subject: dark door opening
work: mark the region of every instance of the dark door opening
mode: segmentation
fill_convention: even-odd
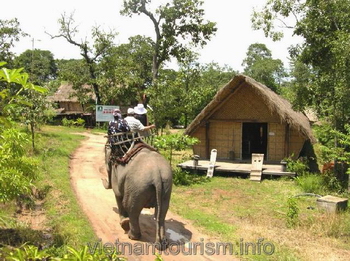
[[[266,159],[267,149],[267,123],[243,123],[242,136],[242,159],[247,160],[247,159],[251,159],[251,154],[254,153],[264,154],[264,158]]]

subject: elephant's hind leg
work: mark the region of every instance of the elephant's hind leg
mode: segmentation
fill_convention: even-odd
[[[168,245],[168,241],[166,237],[165,224],[165,219],[167,211],[168,211],[170,198],[167,200],[163,200],[161,209],[159,213],[159,220],[157,217],[156,224],[156,242],[155,240],[156,245],[159,250],[164,250],[166,249]]]
[[[124,231],[126,231],[126,232],[130,230],[130,222],[129,218],[125,218],[120,220],[120,224]]]
[[[133,240],[137,240],[141,238],[141,233],[139,221],[139,217],[142,210],[142,206],[140,205],[141,206],[136,206],[132,209],[130,211],[130,230],[128,234],[129,238]]]
[[[115,196],[117,203],[120,220],[120,224],[124,231],[126,231],[126,232],[130,230],[129,219],[128,214],[124,207],[123,207],[122,202],[123,198],[120,196]]]

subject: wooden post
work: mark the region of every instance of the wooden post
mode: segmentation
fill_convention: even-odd
[[[209,130],[210,125],[209,121],[207,123],[206,121],[205,130],[206,148],[206,158],[209,159],[210,155],[210,151],[209,136]]]
[[[285,141],[284,148],[285,148],[284,153],[285,155],[283,156],[287,157],[289,156],[290,142],[290,127],[288,123],[287,123],[285,127],[285,139],[284,143]]]

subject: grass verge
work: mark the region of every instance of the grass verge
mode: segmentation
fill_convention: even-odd
[[[233,242],[239,250],[242,246],[243,255],[238,257],[245,260],[322,260],[329,260],[333,255],[344,259],[349,253],[350,229],[349,225],[350,219],[350,211],[338,214],[330,214],[317,208],[315,197],[302,196],[303,192],[293,179],[276,179],[272,180],[266,179],[259,183],[252,182],[248,179],[215,176],[210,181],[188,186],[174,186],[170,207],[172,211],[192,221],[202,232],[215,237],[222,242]],[[257,254],[258,249],[248,248],[245,254],[247,244],[252,243],[256,248],[258,240],[262,239],[261,254]],[[273,244],[274,250],[272,255],[263,253],[263,247],[269,243]]]
[[[62,235],[66,244],[75,247],[96,238],[87,218],[83,213],[78,203],[70,182],[69,169],[69,160],[72,154],[85,136],[76,134],[83,129],[79,129],[55,126],[55,127],[46,126],[40,134],[40,138],[37,147],[40,152],[37,156],[41,162],[42,172],[38,181],[38,186],[49,191],[45,200],[45,208],[48,219],[48,226]]]

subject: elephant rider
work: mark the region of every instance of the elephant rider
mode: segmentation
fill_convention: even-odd
[[[154,124],[146,126],[143,125],[140,120],[139,120],[135,118],[135,112],[133,108],[129,108],[127,111],[127,117],[125,117],[125,119],[127,122],[132,132],[139,132],[146,131],[152,129],[156,127]]]
[[[145,126],[149,125],[148,124],[147,115],[147,110],[142,103],[139,103],[138,105],[134,107],[135,116],[134,117],[139,120],[140,120],[141,123]]]
[[[118,138],[112,135],[121,132],[129,132],[130,130],[130,128],[126,120],[122,118],[121,112],[119,109],[115,109],[113,113],[114,120],[113,118],[113,120],[109,122],[108,130],[107,132],[109,136],[109,143],[111,144],[115,143],[116,142]],[[113,148],[113,144],[112,146],[112,153],[117,152],[113,150],[117,148]]]
[[[121,136],[112,136],[115,134],[122,132],[129,132],[130,128],[127,122],[123,118],[119,109],[115,109],[113,112],[113,116],[114,118],[111,122],[110,120],[107,133],[108,135],[108,142],[107,140],[108,145],[106,147],[106,156],[105,154],[107,167],[108,177],[108,181],[104,180],[103,182],[104,186],[107,190],[112,188],[111,183],[111,157],[119,157],[123,155],[123,151],[120,151],[119,147],[113,144],[117,142],[120,137]]]

